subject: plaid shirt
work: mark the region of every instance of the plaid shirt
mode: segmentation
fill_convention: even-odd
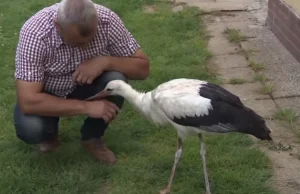
[[[116,56],[130,56],[138,50],[139,45],[124,25],[121,19],[114,12],[103,6],[95,4],[100,19],[97,34],[93,40],[85,49],[70,47],[64,43],[58,34],[54,25],[53,21],[56,16],[59,3],[42,9],[29,19],[23,26],[20,32],[19,41],[16,52],[15,68],[15,78],[25,81],[43,83],[43,90],[48,93],[61,97],[65,97],[69,94],[77,87],[72,81],[72,74],[80,63],[95,56],[107,55]]]

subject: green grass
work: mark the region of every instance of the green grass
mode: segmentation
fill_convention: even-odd
[[[297,115],[297,114],[293,109],[286,108],[278,110],[274,115],[274,118],[280,120],[289,121],[287,122],[292,122],[296,121]]]
[[[292,126],[292,122],[293,123],[297,120],[297,116],[298,116],[295,110],[288,108],[283,108],[274,113],[274,119],[285,121],[291,124]]]
[[[296,111],[290,108],[282,108],[278,110],[278,111],[274,113],[273,117],[274,119],[287,122],[290,126],[296,133],[298,135],[300,135],[300,131],[298,125],[297,127],[295,123],[298,119],[298,115],[299,116]]]
[[[247,40],[246,36],[244,36],[241,32],[241,30],[237,29],[226,28],[224,31],[225,35],[226,34],[229,41],[229,42],[238,43],[242,42],[243,41]]]
[[[268,83],[269,79],[266,75],[262,73],[257,73],[257,71],[253,77],[253,80],[261,83],[262,85],[262,87],[259,92],[262,94],[265,94],[270,95],[274,92],[275,88],[273,83]],[[258,69],[262,69],[263,67],[263,65],[258,65],[254,63],[250,63],[253,64],[250,66],[258,71]]]
[[[252,69],[253,71],[257,72],[263,70],[264,70],[265,67],[264,64],[260,63],[258,63],[251,61],[249,65]]]
[[[274,88],[274,84],[272,83],[264,83],[260,91],[262,94],[268,94],[269,95],[273,93],[275,89]]]
[[[249,59],[251,56],[251,54],[252,56],[255,51],[251,49],[248,50],[242,49],[238,51],[238,53],[244,56],[246,60],[250,60]]]
[[[3,0],[0,4],[0,24],[1,28],[0,37],[0,74],[2,79],[0,83],[0,121],[2,125],[0,136],[0,194],[92,194],[96,193],[107,194],[154,194],[166,186],[173,161],[176,147],[176,134],[174,129],[168,127],[162,128],[156,128],[143,118],[126,103],[123,110],[117,119],[110,126],[105,136],[107,146],[115,152],[119,160],[118,164],[114,167],[107,167],[97,163],[88,156],[82,149],[79,141],[82,118],[78,117],[61,119],[60,136],[63,143],[57,151],[46,155],[40,155],[32,147],[21,142],[15,136],[12,113],[16,97],[13,74],[14,70],[14,56],[20,27],[30,16],[40,9],[55,2],[54,0],[35,1]],[[134,87],[145,90],[152,89],[162,82],[175,78],[182,77],[197,78],[218,83],[217,79],[206,66],[208,60],[211,55],[206,48],[206,37],[203,22],[196,17],[197,11],[193,9],[186,10],[175,14],[171,13],[166,4],[160,5],[157,13],[148,15],[141,12],[144,3],[151,3],[155,1],[135,0],[120,1],[116,0],[96,1],[107,6],[119,14],[129,29],[149,56],[151,61],[151,74],[148,80],[140,82],[132,82]],[[266,182],[271,175],[271,171],[268,160],[263,153],[252,147],[252,141],[244,135],[238,134],[207,136],[206,141],[209,172],[211,179],[212,193],[217,194],[275,194],[273,190],[267,187]],[[175,177],[173,190],[173,194],[201,193],[205,192],[202,165],[199,154],[199,143],[197,138],[192,138],[184,143],[182,158]]]
[[[230,84],[237,85],[246,83],[246,80],[239,78],[234,78],[230,79],[228,83]]]
[[[257,73],[253,76],[253,80],[256,81],[261,82],[263,84],[267,82],[268,80],[269,82],[269,78],[267,77],[265,77],[267,76],[262,73]]]

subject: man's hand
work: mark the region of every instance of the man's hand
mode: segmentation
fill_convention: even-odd
[[[119,109],[115,104],[110,102],[106,100],[98,100],[96,101],[87,101],[86,104],[86,108],[87,114],[89,117],[96,118],[103,118],[106,123],[107,123],[113,120],[116,116],[119,111]]]
[[[86,61],[79,65],[75,72],[74,72],[72,77],[74,82],[81,85],[84,84],[91,84],[95,78],[96,78],[105,71],[108,65],[108,63],[105,56],[101,56],[103,57],[99,57],[92,59],[90,59]]]
[[[88,60],[79,65],[75,72],[73,74],[73,82],[81,85],[84,84],[91,84],[95,78],[96,78],[105,71],[117,71],[122,73],[129,79],[137,80],[140,79],[145,79],[149,74],[149,61],[147,56],[140,49],[135,53],[129,57],[102,56],[91,59]]]

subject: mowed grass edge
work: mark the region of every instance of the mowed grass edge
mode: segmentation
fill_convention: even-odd
[[[13,125],[12,112],[15,101],[15,90],[13,74],[14,66],[15,47],[17,43],[19,30],[23,23],[33,14],[40,9],[58,1],[51,0],[39,1],[29,0],[25,2],[14,0],[5,0],[0,3],[0,41],[0,73],[1,77],[0,116],[2,126],[0,136],[0,194],[25,194],[75,194],[107,193],[114,194],[153,194],[166,185],[173,162],[176,145],[176,131],[170,127],[157,128],[147,121],[126,102],[120,115],[112,124],[105,135],[105,139],[109,147],[117,154],[119,161],[115,167],[107,167],[97,163],[88,156],[80,147],[80,126],[82,122],[82,117],[62,118],[60,127],[61,147],[56,152],[45,155],[38,154],[33,147],[25,144],[16,139]],[[153,1],[137,0],[129,0],[125,2],[114,0],[94,1],[104,5],[118,13],[151,60],[151,76],[145,81],[132,81],[133,86],[141,90],[151,90],[162,82],[181,77],[196,78],[219,83],[217,79],[207,66],[207,61],[211,56],[206,46],[207,42],[205,27],[201,18],[197,17],[198,9],[190,8],[178,13],[172,13],[168,4]],[[211,179],[212,193],[217,194],[274,194],[275,192],[266,186],[266,182],[271,175],[268,160],[263,153],[252,147],[252,143],[250,139],[240,134],[205,136],[209,171]],[[199,152],[200,145],[197,138],[190,138],[184,143],[182,159],[178,167],[173,187],[173,193],[183,194],[204,192],[204,183],[202,167]],[[157,12],[153,14],[146,14],[142,12],[142,5],[151,3],[156,6]]]

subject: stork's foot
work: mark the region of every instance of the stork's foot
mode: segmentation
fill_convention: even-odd
[[[179,136],[178,138],[177,147],[177,152],[176,150],[174,162],[171,173],[168,183],[168,184],[165,189],[161,190],[160,193],[161,194],[165,194],[170,193],[171,188],[173,180],[175,174],[176,168],[181,156],[182,152],[182,140]]]
[[[160,194],[166,194],[170,193],[170,188],[165,188],[167,189],[160,190]]]

